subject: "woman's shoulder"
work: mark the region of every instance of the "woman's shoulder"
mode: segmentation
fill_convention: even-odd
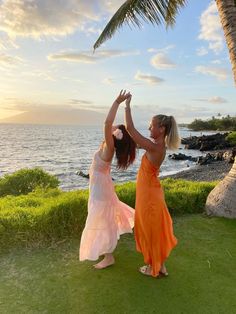
[[[111,163],[114,153],[114,152],[115,151],[111,152],[106,149],[106,147],[101,148],[103,149],[99,149],[97,153],[101,160],[105,161],[103,162]]]
[[[165,144],[157,142],[152,141],[153,143],[152,149],[148,150],[146,150],[147,152],[148,153],[152,155],[152,154],[155,155],[161,155],[166,152],[166,148],[167,149]]]

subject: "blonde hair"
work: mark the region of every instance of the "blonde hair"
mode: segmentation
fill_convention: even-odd
[[[153,118],[158,120],[160,125],[165,127],[165,141],[168,149],[175,150],[173,149],[178,149],[180,144],[180,139],[177,124],[175,118],[172,116],[168,116],[160,114],[153,117]]]

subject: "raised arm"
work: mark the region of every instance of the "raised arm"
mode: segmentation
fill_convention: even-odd
[[[113,103],[109,111],[104,124],[104,135],[106,146],[109,151],[113,151],[114,147],[114,143],[112,135],[112,126],[115,119],[118,108],[120,104],[130,96],[130,93],[126,93],[126,91],[121,90],[120,94],[118,95],[116,99]]]
[[[132,96],[131,95],[126,99],[125,116],[125,121],[126,127],[129,133],[133,139],[139,146],[147,151],[155,151],[156,149],[156,143],[155,145],[152,141],[140,134],[134,126],[132,118],[130,104]]]

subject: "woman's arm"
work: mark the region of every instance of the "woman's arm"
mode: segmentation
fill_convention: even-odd
[[[109,111],[104,124],[104,133],[105,141],[107,148],[109,151],[113,151],[114,147],[114,141],[112,135],[112,126],[115,119],[118,108],[120,104],[121,103],[130,96],[130,93],[126,93],[126,91],[121,90],[120,94],[118,96],[112,105]]]
[[[136,144],[147,151],[155,151],[157,148],[156,144],[155,144],[150,140],[145,137],[138,132],[134,126],[132,118],[130,104],[132,96],[130,94],[130,97],[126,99],[125,117],[125,121],[126,127],[129,133],[133,139],[136,143]]]

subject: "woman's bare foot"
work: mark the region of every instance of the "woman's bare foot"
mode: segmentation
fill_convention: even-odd
[[[115,260],[112,254],[105,254],[104,258],[98,263],[94,265],[93,264],[94,268],[99,269],[103,269],[114,264],[115,262]]]

